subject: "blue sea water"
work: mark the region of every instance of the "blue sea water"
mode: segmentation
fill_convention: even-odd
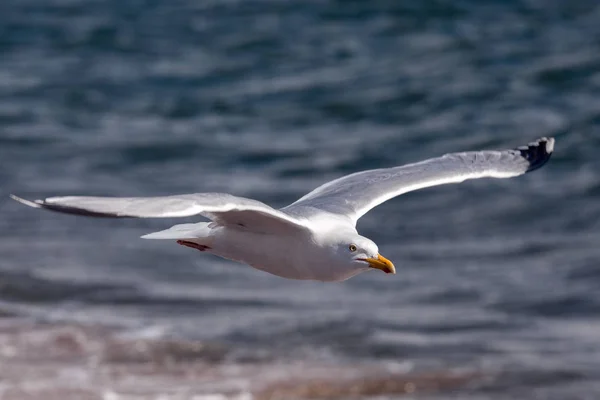
[[[506,399],[594,399],[600,397],[600,4],[596,1],[516,1],[274,0],[178,1],[3,0],[0,9],[0,307],[6,321],[116,326],[132,334],[154,332],[179,340],[202,340],[228,348],[228,363],[371,365],[399,365],[412,371],[469,370],[487,377],[470,386],[417,398]],[[377,242],[382,253],[396,263],[398,275],[367,273],[340,284],[287,281],[247,267],[185,249],[171,242],[142,241],[139,236],[185,220],[121,220],[87,219],[29,209],[8,199],[9,192],[32,198],[60,195],[143,196],[210,191],[227,192],[283,207],[327,180],[362,169],[399,165],[455,151],[512,148],[542,136],[556,137],[556,152],[547,167],[511,180],[480,180],[408,193],[377,208],[361,219],[358,231]]]

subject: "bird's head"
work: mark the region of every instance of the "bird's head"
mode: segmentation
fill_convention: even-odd
[[[395,274],[395,268],[394,264],[379,253],[378,246],[371,240],[354,233],[340,235],[332,247],[335,257],[340,263],[354,271],[360,272],[372,269],[377,269],[387,273]]]

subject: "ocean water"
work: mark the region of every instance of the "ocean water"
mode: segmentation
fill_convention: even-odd
[[[600,397],[600,26],[600,3],[592,0],[561,1],[231,0],[174,1],[3,0],[0,8],[0,398],[5,399],[473,399],[596,399]],[[140,235],[194,219],[140,220],[89,219],[29,209],[8,199],[9,192],[32,198],[60,195],[145,196],[218,190],[257,199],[279,208],[324,182],[358,170],[399,165],[455,151],[512,148],[541,136],[556,137],[555,155],[543,169],[515,179],[472,181],[409,193],[376,208],[359,221],[359,232],[377,242],[382,253],[395,262],[399,274],[366,273],[340,284],[289,281],[167,242],[140,240]]]

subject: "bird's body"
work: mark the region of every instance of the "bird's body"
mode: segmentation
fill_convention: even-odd
[[[286,232],[276,235],[267,235],[246,230],[241,227],[228,227],[218,226],[213,229],[213,236],[208,240],[197,239],[193,241],[203,246],[209,247],[205,251],[224,258],[247,264],[257,269],[290,279],[328,281],[338,281],[347,279],[361,271],[340,267],[334,263],[323,265],[323,261],[327,259],[327,246],[315,246],[316,243],[324,243],[323,236],[309,230],[294,232]],[[307,248],[315,250],[306,252]]]
[[[514,150],[455,153],[413,164],[393,168],[363,171],[326,183],[287,207],[277,210],[257,201],[220,193],[202,193],[172,196],[139,198],[80,197],[54,197],[43,200],[30,201],[11,196],[27,206],[80,215],[110,217],[182,217],[200,214],[212,221],[192,224],[176,225],[166,230],[146,235],[142,238],[174,240],[185,246],[250,265],[260,270],[289,279],[328,281],[341,281],[372,268],[395,274],[395,265],[379,254],[376,243],[359,235],[356,229],[356,221],[370,209],[400,194],[425,187],[485,177],[506,178],[520,175],[541,167],[553,153],[554,139],[542,138],[534,142]]]

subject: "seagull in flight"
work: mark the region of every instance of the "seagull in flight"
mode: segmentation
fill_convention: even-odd
[[[11,195],[14,200],[31,207],[71,214],[100,217],[168,218],[201,215],[211,221],[176,225],[168,229],[141,236],[146,239],[176,240],[178,244],[249,265],[257,269],[288,279],[321,281],[325,282],[342,281],[369,270],[375,269],[392,274],[396,273],[394,264],[379,253],[378,246],[371,240],[359,234],[356,229],[357,220],[371,209],[388,200],[407,192],[438,185],[462,182],[469,179],[515,177],[542,167],[550,159],[554,146],[554,139],[545,137],[515,149],[500,151],[481,151],[453,153],[408,165],[357,172],[326,183],[286,207],[275,209],[259,201],[222,193],[201,193],[154,197],[92,197],[80,196],[50,197],[43,200],[30,201]]]

